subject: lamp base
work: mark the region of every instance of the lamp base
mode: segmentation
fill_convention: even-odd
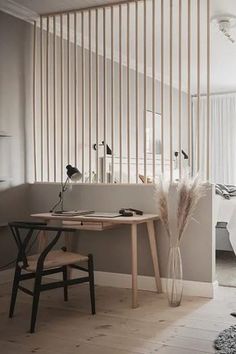
[[[53,211],[53,214],[63,215],[64,213],[68,213],[68,211],[64,210],[61,210],[57,211]]]

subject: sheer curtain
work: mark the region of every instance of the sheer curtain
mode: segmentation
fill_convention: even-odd
[[[236,184],[236,92],[235,94],[215,95],[211,97],[211,135],[210,139],[211,145],[211,176],[210,181],[214,183]],[[206,152],[207,132],[206,128],[207,118],[207,101],[206,97],[201,97],[200,102],[200,118],[199,131],[200,135],[199,174],[204,178],[206,175]],[[198,134],[197,99],[193,98],[192,104],[193,120],[193,172],[197,173],[197,136]]]

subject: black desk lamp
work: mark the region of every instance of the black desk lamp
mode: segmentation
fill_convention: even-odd
[[[64,210],[64,194],[66,191],[69,180],[75,181],[79,181],[82,177],[82,175],[80,171],[75,167],[70,166],[72,165],[68,165],[66,166],[67,172],[67,177],[64,183],[61,184],[61,190],[59,194],[59,200],[53,207],[50,211],[58,214],[63,214]],[[55,211],[55,210],[59,204],[61,207],[59,211]]]

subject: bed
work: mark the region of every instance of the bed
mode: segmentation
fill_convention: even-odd
[[[232,250],[236,253],[236,196],[229,198],[231,199],[226,199],[219,195],[216,195],[215,198],[216,223],[216,249],[219,250],[232,251]]]

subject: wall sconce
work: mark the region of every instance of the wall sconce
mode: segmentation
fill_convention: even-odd
[[[181,150],[181,152],[184,157],[184,159],[188,159],[189,158],[187,154],[184,150]],[[179,156],[179,152],[177,151],[176,152],[175,150],[174,155],[176,158]]]
[[[108,145],[107,143],[106,146],[106,154],[108,155],[112,155],[112,151]],[[96,152],[97,148],[97,144],[93,144],[93,148]],[[100,146],[104,146],[104,141],[103,141],[98,145]]]

